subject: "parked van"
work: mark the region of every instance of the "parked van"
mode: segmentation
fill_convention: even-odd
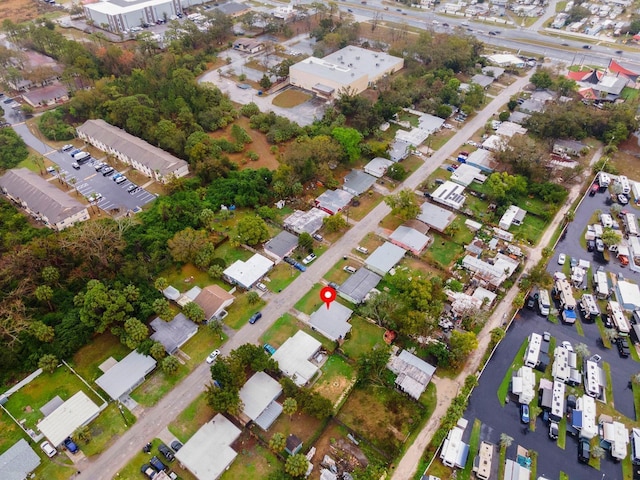
[[[91,156],[88,152],[82,151],[78,153],[76,153],[73,157],[77,163],[82,164],[88,162],[91,157]]]
[[[610,214],[602,213],[600,216],[601,223],[604,228],[612,228],[613,224],[613,220]]]
[[[539,310],[541,315],[548,316],[550,312],[550,299],[548,291],[545,289],[540,289],[538,299],[538,304]]]

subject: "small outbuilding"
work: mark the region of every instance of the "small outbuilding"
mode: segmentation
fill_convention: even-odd
[[[236,261],[223,272],[224,279],[233,285],[237,285],[248,291],[254,285],[273,268],[274,262],[257,253],[245,262],[241,260]]]
[[[284,257],[289,256],[298,245],[298,237],[295,235],[287,231],[282,231],[264,245],[264,250],[267,255],[273,258],[277,261],[281,261]]]
[[[138,386],[144,382],[146,376],[155,369],[157,362],[153,357],[143,355],[134,350],[129,354],[110,368],[101,376],[96,380],[96,384],[109,395],[112,399],[117,401],[122,397],[129,394]]]
[[[231,446],[241,434],[241,430],[219,412],[212,420],[202,426],[175,454],[176,459],[199,480],[216,480],[226,471],[238,454]]]
[[[24,480],[28,478],[33,470],[37,468],[41,462],[40,457],[31,447],[25,439],[21,438],[7,450],[0,455],[0,477],[4,480]]]
[[[376,249],[365,261],[365,267],[375,273],[382,276],[386,275],[405,255],[405,250],[402,248],[389,242],[386,242]]]
[[[83,391],[79,391],[43,419],[38,424],[38,428],[54,447],[61,445],[65,439],[71,435],[80,427],[88,424],[99,415],[100,409]]]
[[[304,386],[315,376],[319,369],[317,365],[311,361],[318,353],[323,345],[320,342],[304,331],[300,330],[296,334],[285,341],[276,351],[272,357],[278,364],[282,373],[293,380],[299,386]]]
[[[170,355],[174,353],[186,342],[197,333],[198,327],[194,322],[189,320],[184,314],[180,313],[168,322],[158,317],[153,320],[150,325],[154,331],[150,338],[160,343],[164,346],[166,352]]]
[[[288,438],[287,436],[285,451],[291,455],[297,454],[301,449],[303,445],[302,440],[293,434],[289,434]]]
[[[310,316],[309,323],[313,329],[332,341],[342,342],[351,329],[351,325],[348,321],[353,313],[353,311],[336,301],[332,301],[327,309],[327,306],[323,304]]]

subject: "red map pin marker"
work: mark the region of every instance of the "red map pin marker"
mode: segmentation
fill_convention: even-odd
[[[326,305],[328,310],[330,308],[330,304],[336,299],[337,293],[335,289],[331,287],[327,286],[325,286],[325,287],[321,289],[320,294],[321,299]]]

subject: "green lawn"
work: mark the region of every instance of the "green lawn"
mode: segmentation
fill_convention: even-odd
[[[527,214],[524,219],[522,224],[518,226],[513,226],[510,230],[515,236],[529,242],[533,245],[537,245],[547,226],[547,222],[540,217],[531,214]]]
[[[424,255],[426,259],[440,266],[445,269],[452,265],[456,258],[464,252],[464,248],[460,245],[439,233],[433,232],[433,242]]]
[[[322,373],[319,379],[313,386],[313,390],[319,393],[330,400],[334,406],[349,389],[356,377],[355,368],[340,355],[335,354],[328,357],[321,369]]]
[[[566,417],[563,416],[563,417],[558,424],[558,430],[559,430],[557,442],[557,446],[562,449],[565,449],[566,445],[566,438],[567,432],[566,425],[567,421]]]
[[[263,479],[268,477],[278,471],[284,468],[276,456],[269,450],[260,445],[256,444],[253,448],[243,449],[238,452],[238,456],[225,473],[221,476],[221,480],[246,480]]]
[[[49,459],[40,449],[37,445],[31,445],[41,458],[41,464],[34,472],[34,478],[38,480],[66,480],[72,477],[77,470],[77,469],[71,460],[65,454],[58,454],[53,459]]]
[[[456,216],[451,225],[455,232],[452,237],[452,240],[459,245],[465,245],[470,243],[473,239],[475,235],[465,224],[465,218],[461,216]]]
[[[626,87],[621,91],[621,96],[625,101],[630,102],[636,99],[638,96],[640,92],[634,88]]]
[[[583,337],[585,336],[583,326],[581,320],[578,318],[577,317],[574,325],[578,334],[579,335]]]
[[[343,270],[344,266],[350,262],[341,260],[329,269],[323,278],[329,282],[334,282],[340,285],[344,282],[349,278],[351,274]]]
[[[63,366],[58,368],[51,374],[43,373],[18,391],[10,396],[8,401],[4,406],[16,419],[25,421],[25,427],[35,429],[38,421],[44,417],[39,409],[56,396],[58,396],[63,400],[67,400],[78,392],[83,391],[93,401],[98,405],[102,404],[101,400],[85,386],[77,376],[71,373],[67,367]]]
[[[322,288],[322,284],[315,284],[294,306],[295,309],[301,312],[309,315],[319,308],[323,303],[320,297],[320,291]]]
[[[469,480],[471,476],[474,460],[478,452],[480,443],[480,430],[482,424],[480,420],[476,419],[475,418],[469,441],[469,454],[464,468],[457,477],[461,480]]]
[[[291,315],[286,313],[275,322],[260,338],[260,343],[268,343],[277,348],[281,346],[286,340],[294,335],[301,329],[322,343],[324,349],[332,353],[335,349],[335,344],[318,333],[314,331]]]
[[[5,451],[21,438],[27,438],[23,431],[9,416],[4,410],[0,410],[0,429],[3,433],[0,436],[0,454]]]
[[[262,298],[257,304],[249,304],[247,294],[246,294],[237,295],[235,302],[226,310],[230,313],[224,318],[224,323],[233,329],[236,330],[240,329],[249,319],[252,315],[260,310],[266,303]]]
[[[384,329],[358,316],[353,316],[351,320],[352,328],[349,334],[349,338],[345,342],[342,347],[342,351],[351,359],[356,360],[365,353],[369,352],[376,346],[383,346],[384,342],[383,337],[384,333]]]
[[[602,321],[600,316],[598,316],[596,320],[596,322],[603,344],[606,348],[612,348],[612,345],[609,339],[605,333],[606,328],[605,327],[603,321]]]
[[[212,280],[208,273],[197,268],[191,264],[180,266],[173,266],[161,273],[158,277],[163,277],[167,280],[168,284],[174,287],[181,292],[185,292],[195,286],[203,288],[214,283],[216,283],[222,286],[224,284],[220,281],[216,282]]]
[[[101,412],[99,417],[88,425],[92,436],[91,440],[86,444],[79,442],[82,451],[87,457],[99,454],[103,451],[130,427],[136,420],[134,416],[124,407],[121,413],[116,404],[111,402],[105,410]]]
[[[223,333],[222,335],[212,332],[205,324],[199,327],[199,331],[180,348],[186,354],[191,358],[185,364],[190,368],[192,368],[204,361],[208,354],[222,345],[227,338],[227,336]]]
[[[497,393],[499,400],[502,406],[504,406],[506,398],[509,392],[508,393],[509,384],[511,380],[513,372],[519,369],[523,364],[524,353],[528,345],[528,339],[525,339],[512,363],[511,368],[507,370],[499,387]]]
[[[214,410],[206,403],[205,393],[202,393],[168,425],[169,431],[183,443],[189,440],[201,426],[212,419],[215,414]]]
[[[189,373],[189,368],[185,365],[181,364],[177,372],[173,375],[167,375],[159,367],[150,375],[144,383],[132,392],[131,397],[138,403],[145,407],[149,407],[154,405],[184,377]]]
[[[371,190],[357,198],[360,203],[357,207],[349,207],[348,211],[348,215],[349,219],[359,221],[363,219],[369,212],[383,200],[383,195],[372,190]]]
[[[602,367],[604,371],[606,378],[606,384],[605,388],[606,402],[610,405],[614,405],[614,400],[612,390],[612,383],[610,363],[606,362],[602,362]]]
[[[157,456],[166,466],[168,462],[165,462],[163,457],[157,449],[158,445],[162,443],[158,438],[151,440],[152,445],[152,449],[149,454],[142,452],[142,445],[140,445],[139,451],[131,460],[116,476],[116,478],[129,479],[134,479],[143,478],[143,476],[140,472],[140,468],[143,464],[148,463],[149,459],[154,455]],[[180,468],[178,462],[176,461],[168,465],[173,471],[177,473],[181,480],[196,480],[196,478],[189,472],[185,469]]]
[[[299,276],[301,272],[285,262],[282,262],[277,265],[269,272],[268,276],[269,282],[265,281],[265,283],[269,289],[274,292],[279,292],[285,288]]]
[[[100,364],[112,356],[115,360],[119,361],[131,352],[126,346],[122,344],[119,338],[109,332],[106,332],[93,338],[91,342],[79,350],[74,356],[71,365],[86,381],[92,382],[104,373],[99,368]]]

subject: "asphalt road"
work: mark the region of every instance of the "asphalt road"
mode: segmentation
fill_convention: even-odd
[[[150,439],[158,437],[168,424],[198,396],[210,382],[210,370],[204,362],[179,383],[154,406],[143,412],[136,423],[98,457],[78,464],[80,472],[77,478],[91,480],[108,479],[113,478]],[[262,311],[263,315],[262,319],[254,325],[247,324],[235,333],[220,349],[223,355],[245,343],[257,343],[260,336],[279,318],[291,309],[300,298],[322,279],[323,275],[355,247],[366,233],[375,230],[379,223],[391,210],[384,202],[378,205],[366,216],[347,232],[285,289],[280,293],[271,293],[269,302]],[[519,79],[500,93],[487,107],[463,126],[456,135],[431,157],[410,177],[397,188],[415,188],[461,146],[473,133],[484,125],[500,107],[506,103],[511,96],[521,90],[529,81],[528,76]],[[414,453],[409,463],[415,463],[414,470],[420,458],[421,452]]]
[[[95,193],[99,193],[103,196],[99,201],[92,203],[108,213],[116,209],[122,212],[129,210],[133,211],[154,200],[157,196],[141,188],[133,194],[127,193],[127,187],[133,183],[128,180],[120,184],[116,184],[111,177],[105,177],[94,169],[93,161],[80,166],[79,170],[72,169],[73,158],[67,153],[52,149],[40,135],[32,132],[24,121],[24,117],[21,112],[13,110],[10,105],[3,102],[0,104],[3,108],[5,120],[12,124],[13,129],[20,135],[28,146],[59,166],[59,175],[64,176],[64,180],[75,187],[79,193],[87,197]]]

